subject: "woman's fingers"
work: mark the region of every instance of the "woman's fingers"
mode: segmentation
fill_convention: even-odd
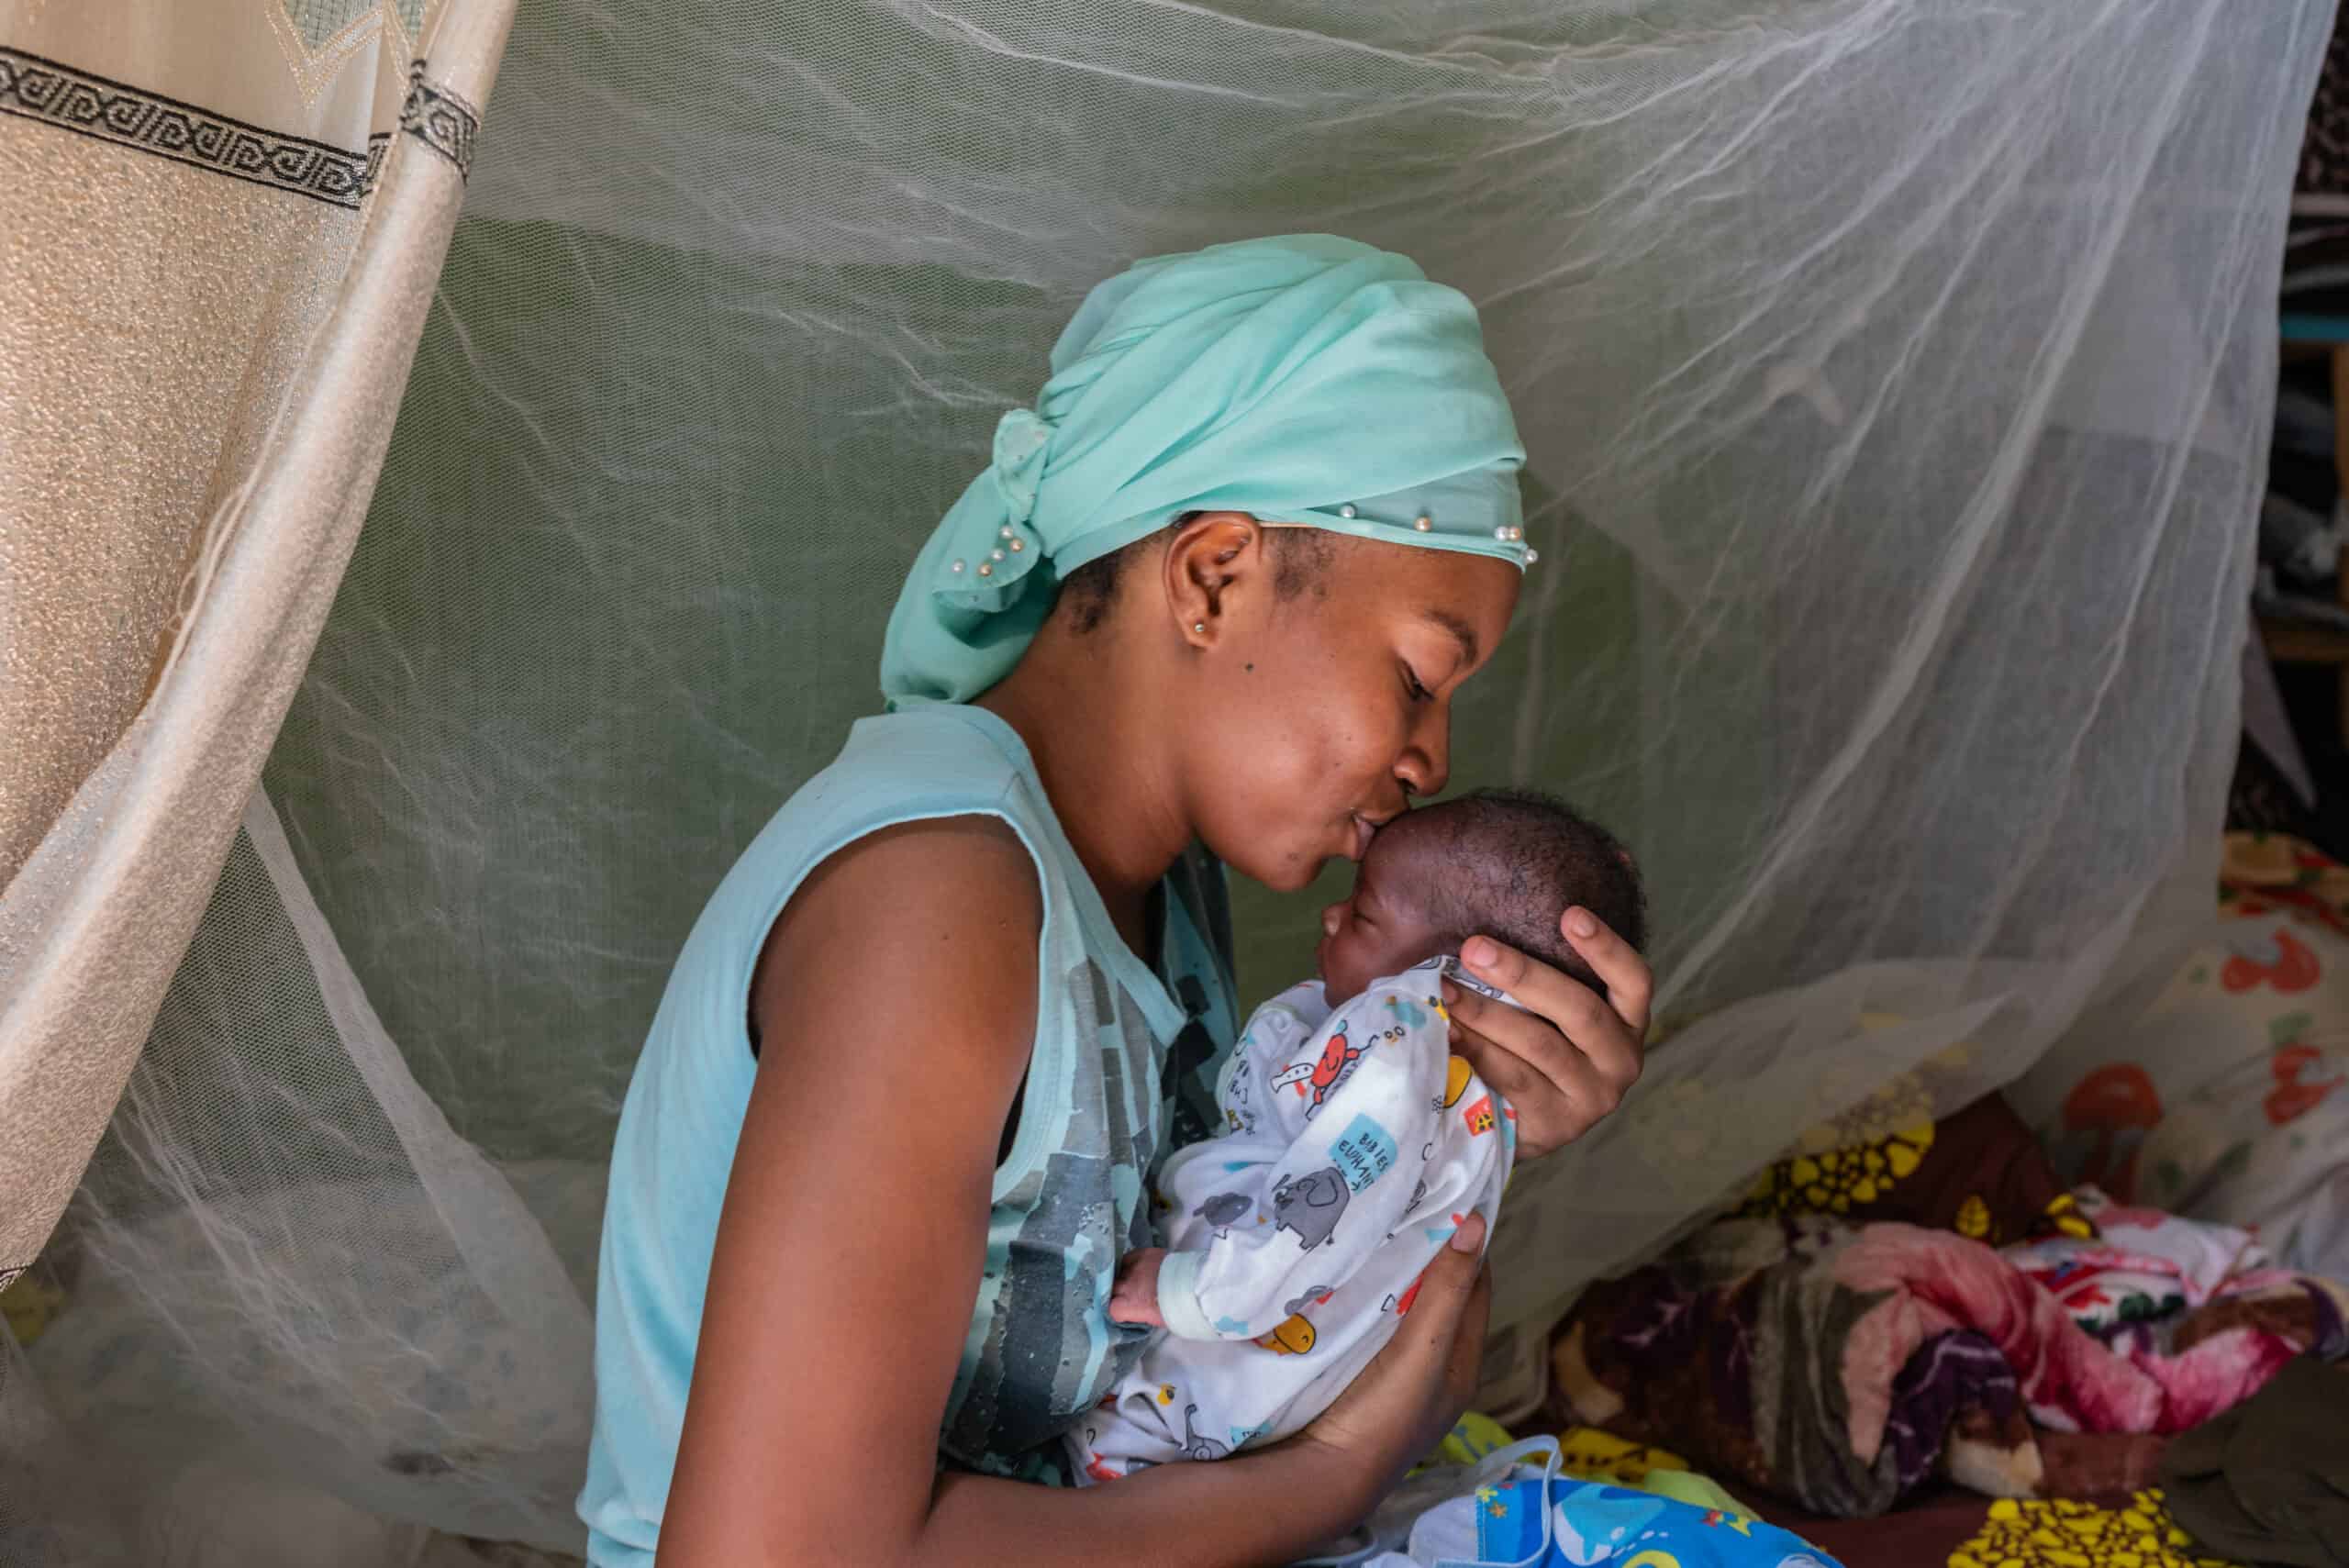
[[[1464,1028],[1455,1031],[1453,1049],[1468,1060],[1482,1080],[1501,1095],[1516,1117],[1519,1159],[1536,1160],[1582,1137],[1603,1118],[1618,1097],[1587,1064],[1568,1061],[1555,1066],[1556,1077],[1550,1076],[1506,1046]]]
[[[1563,1023],[1565,1017],[1553,1008],[1572,1007],[1581,1014],[1603,1007],[1634,1037],[1644,1036],[1653,984],[1651,971],[1640,954],[1586,912],[1571,907],[1561,919],[1561,931],[1602,983],[1604,996],[1562,972],[1487,937],[1475,937],[1463,946],[1461,957],[1471,972],[1517,996],[1534,1010]]]
[[[1562,916],[1561,931],[1605,985],[1606,995],[1509,946],[1480,936],[1464,944],[1461,955],[1470,973],[1515,996],[1525,1011],[1447,984],[1443,995],[1453,1019],[1455,1049],[1518,1110],[1520,1147],[1524,1157],[1535,1158],[1581,1136],[1616,1106],[1641,1073],[1653,977],[1640,954],[1579,906]]]
[[[1419,1330],[1416,1338],[1427,1341],[1431,1350],[1448,1349],[1460,1314],[1464,1309],[1474,1284],[1485,1232],[1484,1216],[1472,1212],[1423,1273],[1420,1292],[1415,1299],[1414,1309],[1405,1320]],[[1426,1318],[1419,1318],[1419,1304],[1428,1307]]]
[[[1489,1330],[1490,1306],[1494,1284],[1492,1265],[1488,1255],[1480,1262],[1473,1290],[1462,1315],[1454,1341],[1452,1374],[1457,1407],[1452,1418],[1454,1423],[1474,1400],[1481,1379],[1483,1348]]]
[[[1446,1000],[1453,1019],[1453,1048],[1468,1060],[1485,1083],[1524,1114],[1527,1101],[1542,1095],[1561,1095],[1576,1109],[1578,1123],[1566,1141],[1610,1109],[1620,1095],[1588,1059],[1582,1055],[1562,1033],[1541,1019],[1465,992],[1458,1001]]]
[[[1452,1351],[1447,1370],[1448,1407],[1447,1430],[1471,1405],[1481,1379],[1483,1348],[1488,1331],[1493,1277],[1489,1257],[1479,1259],[1470,1290],[1455,1320]]]
[[[1456,998],[1446,996],[1446,1006],[1466,1038],[1462,1051],[1475,1063],[1475,1040],[1518,1059],[1519,1069],[1500,1068],[1506,1078],[1526,1074],[1587,1101],[1596,1095],[1598,1114],[1605,1114],[1638,1077],[1642,1065],[1641,1048],[1622,1021],[1588,989],[1544,966],[1534,966],[1542,973],[1554,976],[1561,992],[1540,1016],[1461,989]],[[1504,1084],[1487,1076],[1488,1083],[1508,1092]]]
[[[1486,1231],[1483,1215],[1472,1212],[1423,1274],[1420,1290],[1405,1322],[1419,1327],[1432,1351],[1440,1358],[1444,1392],[1437,1414],[1441,1421],[1430,1444],[1456,1419],[1475,1393],[1489,1309],[1490,1272],[1482,1256]],[[1416,1324],[1422,1310],[1429,1315],[1425,1325]]]
[[[1651,979],[1643,959],[1593,920],[1598,935],[1575,942],[1578,951],[1587,949],[1604,958],[1614,973],[1606,997],[1560,971],[1488,938],[1475,938],[1464,946],[1462,957],[1473,973],[1508,992],[1549,1023],[1620,1093],[1635,1082],[1642,1069]],[[1510,1009],[1489,1002],[1470,1022],[1488,1037],[1507,1042],[1500,1025],[1483,1021]],[[1569,910],[1561,929],[1590,917],[1581,910]],[[1483,963],[1470,956],[1480,951],[1488,956]],[[1593,969],[1605,980],[1608,973],[1594,962]]]
[[[1410,1465],[1434,1447],[1474,1396],[1489,1309],[1489,1274],[1479,1263],[1486,1229],[1482,1215],[1471,1214],[1445,1248],[1440,1250],[1422,1272],[1409,1312],[1401,1317],[1388,1343],[1300,1436],[1341,1455],[1339,1468],[1346,1485],[1367,1481],[1365,1507]]]
[[[1445,1248],[1438,1251],[1422,1273],[1410,1312],[1398,1322],[1393,1344],[1398,1354],[1422,1367],[1416,1375],[1431,1394],[1440,1385],[1448,1389],[1454,1373],[1459,1339],[1465,1329],[1475,1328],[1475,1345],[1481,1345],[1483,1328],[1476,1292],[1486,1221],[1480,1214],[1471,1213]],[[1447,1426],[1458,1412],[1447,1405],[1441,1410],[1430,1410],[1427,1415]]]
[[[1653,987],[1653,971],[1639,952],[1588,911],[1576,906],[1568,908],[1561,919],[1561,931],[1598,977],[1606,991],[1608,1002],[1635,1035],[1644,1037],[1648,1026]]]

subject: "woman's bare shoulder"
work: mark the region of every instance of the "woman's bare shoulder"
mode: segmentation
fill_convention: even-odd
[[[838,1488],[783,1478],[821,1475],[821,1455],[846,1451],[904,1507],[921,1499],[983,1267],[997,1142],[1032,1049],[1041,892],[1025,846],[1008,827],[988,818],[955,817],[888,828],[855,840],[801,884],[768,937],[752,998],[763,1044],[711,1261],[693,1382],[662,1541],[663,1561],[725,1562],[774,1559],[766,1543],[824,1539],[843,1529]]]
[[[1034,861],[1018,833],[1000,817],[971,814],[895,825],[863,836],[827,858],[802,882],[768,933],[751,984],[751,1012],[763,1042],[817,1029],[852,1030],[879,1049],[912,1018],[927,1017],[930,1035],[950,1017],[964,1046],[993,1044],[986,1054],[1024,1063],[1035,1017],[1037,938],[1043,918],[1043,895]]]

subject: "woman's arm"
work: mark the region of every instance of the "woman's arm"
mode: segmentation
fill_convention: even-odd
[[[1641,1074],[1652,986],[1651,970],[1640,954],[1586,910],[1565,910],[1560,929],[1606,987],[1603,996],[1560,972],[1486,937],[1473,938],[1460,954],[1471,973],[1517,997],[1531,1012],[1521,1012],[1446,982],[1442,994],[1455,1026],[1453,1045],[1517,1111],[1520,1159],[1535,1159],[1581,1137],[1613,1109]]]
[[[765,945],[753,999],[763,1053],[718,1229],[680,1450],[661,1530],[662,1568],[745,1568],[819,1562],[891,1568],[998,1562],[1030,1568],[1112,1561],[1215,1568],[1286,1561],[1352,1524],[1465,1404],[1483,1325],[1472,1251],[1445,1254],[1397,1340],[1322,1423],[1288,1443],[1214,1464],[1164,1466],[1109,1485],[1074,1492],[935,1473],[935,1445],[982,1271],[997,1141],[1026,1071],[1034,1025],[1041,901],[1032,862],[1010,829],[989,818],[954,818],[875,833],[825,862],[796,893]]]
[[[1474,1397],[1489,1304],[1490,1273],[1477,1264],[1484,1240],[1483,1217],[1474,1214],[1426,1272],[1413,1309],[1375,1358],[1310,1427],[1285,1442],[1211,1462],[1172,1462],[1088,1489],[1059,1491],[962,1475],[942,1478],[930,1520],[930,1562],[977,1568],[1273,1568],[1324,1547],[1364,1518],[1411,1465],[1431,1451]]]

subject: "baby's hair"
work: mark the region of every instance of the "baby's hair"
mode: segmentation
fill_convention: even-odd
[[[1428,845],[1443,855],[1443,874],[1425,882],[1430,906],[1421,913],[1444,932],[1451,951],[1472,935],[1486,934],[1603,991],[1592,971],[1562,936],[1559,920],[1569,905],[1584,906],[1637,951],[1647,942],[1645,895],[1631,853],[1611,834],[1554,796],[1527,789],[1478,790],[1408,815],[1414,831],[1432,834]]]

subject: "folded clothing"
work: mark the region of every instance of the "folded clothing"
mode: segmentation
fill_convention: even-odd
[[[2079,1209],[2097,1228],[2096,1239],[2056,1237],[2004,1247],[2001,1255],[2060,1302],[2076,1322],[2093,1331],[2164,1318],[2224,1296],[2252,1293],[2288,1282],[2292,1275],[2270,1267],[2268,1256],[2249,1231],[2231,1226],[2185,1219],[2160,1210],[2120,1206],[2092,1185],[2076,1194]]]
[[[2341,1412],[2349,1400],[2349,1370],[2304,1357],[2288,1364],[2253,1398],[2171,1441],[2160,1467],[2173,1517],[2205,1549],[2232,1558],[2310,1568],[2349,1568],[2349,1424]]]

